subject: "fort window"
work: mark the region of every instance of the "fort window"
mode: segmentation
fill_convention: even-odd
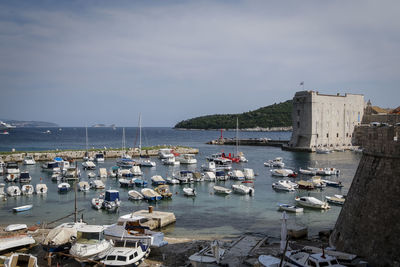
[[[337,139],[339,137],[339,133],[337,133]]]
[[[329,133],[328,134],[327,132],[326,137],[329,138]]]

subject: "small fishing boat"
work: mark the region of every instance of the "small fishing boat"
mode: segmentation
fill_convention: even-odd
[[[244,180],[245,178],[245,177],[242,171],[240,170],[233,170],[233,171],[229,173],[230,179],[235,180]]]
[[[20,170],[18,166],[18,163],[16,162],[7,162],[5,166],[5,170],[6,174],[13,174],[18,175],[20,174]]]
[[[10,186],[6,189],[8,196],[14,197],[12,196],[19,196],[21,195],[21,191],[19,187],[17,186]]]
[[[221,194],[225,194],[225,195],[233,193],[231,192],[233,191],[229,189],[221,186],[214,186],[213,188],[215,192],[216,193]]]
[[[135,183],[133,179],[129,179],[121,178],[117,181],[119,181],[121,187],[134,187],[135,185]]]
[[[281,211],[285,211],[297,213],[300,213],[304,211],[304,209],[293,205],[279,203],[278,205],[278,209]]]
[[[48,190],[48,188],[46,184],[42,183],[41,184],[37,184],[35,188],[36,194],[46,194]]]
[[[132,166],[131,170],[130,168],[131,173],[135,176],[139,176],[143,175],[143,172],[141,171],[140,166]]]
[[[18,253],[12,253],[10,257],[7,258],[4,262],[4,267],[14,267],[19,266],[34,267],[38,267],[37,259],[38,258],[30,254]]]
[[[32,195],[34,192],[34,187],[32,185],[28,184],[29,185],[24,185],[21,187],[21,191],[22,195]]]
[[[78,183],[78,187],[79,191],[81,191],[86,192],[90,190],[90,186],[88,182],[86,181],[81,181]]]
[[[204,181],[204,178],[200,172],[193,172],[193,182],[200,182]]]
[[[204,175],[204,180],[206,181],[215,182],[216,180],[216,176],[214,172],[205,172]]]
[[[264,166],[269,167],[274,167],[283,168],[285,165],[282,160],[284,160],[280,157],[278,157],[272,160],[269,160],[265,162],[264,161]]]
[[[107,178],[108,173],[107,175],[107,169],[105,168],[99,168],[99,172],[98,177],[103,178]]]
[[[22,171],[20,174],[19,178],[19,182],[22,183],[29,183],[32,179],[28,171]]]
[[[50,230],[45,238],[42,243],[43,250],[50,252],[63,252],[68,251],[71,247],[72,243],[76,240],[77,236],[77,228],[87,224],[81,221],[79,222],[70,222],[64,223]]]
[[[117,208],[120,206],[121,202],[119,195],[119,191],[118,190],[114,190],[110,189],[105,191],[105,195],[104,200],[102,204],[102,208],[109,210]]]
[[[105,187],[104,183],[100,180],[93,180],[89,182],[91,183],[90,184],[91,188],[96,189],[105,189]]]
[[[99,163],[103,163],[105,159],[104,158],[104,154],[100,152],[98,153],[96,153],[94,159],[95,161]]]
[[[220,248],[218,241],[213,241],[210,246],[206,247],[198,252],[194,254],[189,257],[189,260],[192,266],[198,267],[203,266],[219,266],[221,260],[224,256],[225,250]]]
[[[135,184],[135,186],[140,187],[145,187],[148,183],[148,182],[144,180],[139,178],[137,178],[133,179],[133,180]]]
[[[283,177],[287,177],[294,174],[294,172],[292,170],[288,169],[272,169],[271,172],[272,175],[275,176]]]
[[[141,190],[141,192],[145,199],[149,201],[157,201],[162,199],[162,196],[156,192],[152,189],[148,188],[145,188]]]
[[[328,200],[327,201],[333,204],[342,205],[345,203],[345,198],[341,197],[337,197],[341,195],[336,195],[334,196],[326,196],[324,197]]]
[[[168,184],[174,185],[175,184],[179,184],[180,182],[179,180],[172,177],[170,177],[166,178],[167,185]]]
[[[155,175],[151,177],[152,184],[155,185],[162,185],[166,184],[166,181],[159,175]]]
[[[287,180],[280,180],[278,182],[274,182],[272,185],[272,188],[279,191],[292,192],[296,191],[295,190],[295,184],[296,186],[298,185]]]
[[[70,184],[68,183],[63,182],[63,183],[58,184],[58,192],[60,193],[64,193],[68,192],[71,188]]]
[[[285,259],[291,267],[292,266],[314,266],[319,267],[323,266],[328,267],[346,267],[343,265],[339,264],[336,258],[325,253],[320,253],[312,254],[302,251],[298,251],[294,250],[292,251],[287,251],[285,254]]]
[[[90,260],[99,260],[105,257],[109,251],[112,247],[112,243],[104,238],[104,227],[99,225],[83,225],[77,229],[77,239],[70,249],[70,253],[77,261],[82,262],[86,262]]]
[[[32,236],[28,235],[14,235],[10,237],[2,237],[0,240],[0,251],[8,250],[12,249],[17,248],[28,246],[35,243],[35,239]]]
[[[183,171],[180,171],[179,175],[175,177],[174,178],[178,179],[180,182],[180,184],[185,184],[194,182],[193,181],[193,172],[185,170],[181,170]]]
[[[215,175],[216,179],[216,181],[227,181],[229,179],[229,175],[226,174],[225,171],[216,171]]]
[[[95,170],[96,168],[96,166],[94,162],[89,160],[82,162],[82,165],[83,169],[88,170]]]
[[[174,165],[172,166],[180,165],[180,162],[176,160],[175,156],[173,156],[168,158],[162,159],[162,163],[165,165]]]
[[[149,246],[145,245],[140,242],[136,241],[136,242],[132,241],[114,240],[114,246],[107,254],[104,260],[100,261],[106,266],[138,266],[147,258],[150,253],[150,249]]]
[[[326,187],[326,183],[324,182],[323,181],[320,176],[314,176],[308,181],[312,182],[315,188],[324,188]]]
[[[88,171],[87,176],[90,180],[90,178],[95,178],[96,176],[97,175],[93,172],[89,172]]]
[[[343,185],[340,181],[338,182],[324,179],[320,180],[323,181],[326,185],[327,186],[341,188],[343,187]]]
[[[19,212],[26,211],[32,209],[33,205],[31,203],[30,205],[26,205],[13,208],[14,213],[15,212]]]
[[[99,210],[102,208],[104,200],[104,198],[101,194],[100,196],[94,198],[93,197],[91,201],[92,207],[93,208]]]
[[[327,202],[324,202],[313,197],[303,196],[305,197],[296,197],[295,200],[298,204],[304,207],[314,208],[318,209],[322,209],[325,210],[330,208],[330,207]]]
[[[233,186],[232,184],[232,188],[234,192],[241,194],[248,194],[252,196],[253,194],[254,196],[254,188],[250,187],[240,184],[238,185],[234,184]]]
[[[185,196],[196,196],[197,193],[196,192],[194,188],[187,188],[189,187],[181,189],[183,190]]]
[[[142,200],[144,197],[141,193],[135,190],[130,190],[129,192],[128,190],[129,199],[136,200]]]
[[[332,152],[330,149],[326,148],[317,148],[315,152],[318,154],[328,154]]]
[[[6,232],[11,232],[21,230],[27,229],[27,225],[25,224],[10,224],[12,225],[8,225],[5,229]]]
[[[161,195],[163,199],[171,198],[172,196],[172,194],[169,188],[169,186],[164,184],[165,185],[160,185],[154,189],[157,193]]]
[[[311,190],[315,188],[314,183],[310,181],[301,180],[297,182],[299,190],[300,189],[302,189]]]
[[[204,165],[205,164],[201,165],[201,170],[208,172],[215,172],[216,170],[216,165],[214,161],[210,161],[208,162]]]
[[[255,178],[254,170],[250,168],[244,168],[243,171],[244,176],[246,180],[254,180]]]
[[[5,178],[5,181],[8,182],[17,182],[19,178],[19,174],[7,174]]]
[[[197,163],[197,159],[195,159],[195,155],[193,154],[182,154],[176,158],[180,163],[181,164],[195,164]]]
[[[304,169],[300,168],[299,171],[300,174],[309,175],[316,175],[316,171],[314,170]]]

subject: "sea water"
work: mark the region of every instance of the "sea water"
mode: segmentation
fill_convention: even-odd
[[[232,164],[234,169],[252,168],[257,175],[254,181],[255,192],[254,196],[234,194],[223,196],[214,193],[213,186],[217,184],[229,188],[238,181],[215,182],[201,182],[190,185],[175,185],[169,187],[174,194],[171,200],[165,200],[155,203],[149,203],[145,201],[132,201],[128,199],[128,188],[120,188],[117,178],[103,178],[106,187],[119,190],[122,202],[120,208],[113,212],[91,209],[91,199],[102,191],[77,192],[77,204],[79,210],[83,209],[83,219],[92,224],[114,224],[119,216],[138,210],[145,209],[151,204],[155,210],[173,212],[177,219],[176,223],[162,230],[169,236],[180,237],[212,238],[238,235],[245,232],[260,232],[279,237],[282,213],[277,210],[277,203],[295,204],[295,197],[310,195],[322,200],[327,196],[338,194],[346,194],[350,186],[361,156],[350,151],[327,154],[282,151],[280,148],[259,146],[239,146],[239,150],[243,152],[249,163]],[[12,197],[0,202],[0,223],[4,225],[14,223],[48,223],[74,212],[75,195],[73,190],[65,194],[58,194],[56,182],[51,181],[50,174],[41,171],[39,162],[33,166],[20,165],[20,170],[28,170],[33,178],[31,184],[35,185],[42,180],[49,188],[47,195],[39,195]],[[201,165],[206,163],[205,157],[218,152],[233,153],[237,150],[235,146],[221,146],[204,144],[209,140],[219,138],[219,131],[184,131],[167,128],[142,128],[142,146],[169,145],[178,145],[198,148],[200,153],[196,156],[198,163],[194,165],[166,166],[157,158],[152,158],[158,166],[151,168],[142,166],[143,178],[151,184],[150,178],[154,175],[169,176],[182,170],[200,170]],[[0,151],[31,151],[61,149],[85,149],[85,128],[50,128],[51,133],[46,133],[46,128],[18,128],[12,130],[9,135],[0,135]],[[306,191],[301,189],[291,193],[273,191],[271,184],[281,178],[272,176],[268,167],[264,167],[263,162],[278,157],[282,157],[287,167],[297,171],[301,167],[334,167],[340,169],[340,175],[327,178],[343,182],[343,189],[328,187],[323,190]],[[340,212],[341,206],[331,205],[331,209],[326,211],[307,209],[301,214],[289,214],[289,224],[308,226],[311,234],[316,234],[319,230],[332,229]],[[88,128],[89,148],[122,148],[122,128]],[[290,138],[291,132],[239,132],[240,138],[268,138],[286,140]],[[128,147],[138,146],[138,128],[126,128],[126,143]],[[34,208],[26,212],[12,213],[11,208],[32,203]],[[197,192],[197,197],[185,197],[182,190],[186,186],[194,187]],[[104,163],[97,164],[96,175],[99,167],[110,168],[116,165],[116,159],[107,159]],[[223,132],[224,136],[230,138],[237,136],[235,131]],[[81,180],[88,180],[86,171],[82,170]],[[296,179],[290,180],[308,179],[308,176],[299,175]],[[74,217],[70,217],[59,222],[71,221]],[[81,169],[81,161],[77,161],[78,165]]]

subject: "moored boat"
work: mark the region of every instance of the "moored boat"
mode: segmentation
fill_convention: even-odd
[[[287,180],[279,180],[278,182],[274,182],[272,185],[272,188],[279,191],[292,192],[296,191],[295,190],[295,188],[294,183],[291,182]]]
[[[166,181],[159,175],[155,175],[151,177],[152,184],[155,185],[162,185],[166,184]]]
[[[225,250],[220,248],[218,241],[213,241],[210,246],[206,247],[198,252],[194,254],[189,257],[189,260],[192,266],[196,267],[211,266],[219,266],[220,263],[225,254]]]
[[[4,262],[4,267],[12,267],[21,266],[34,267],[38,267],[37,261],[37,257],[34,256],[30,254],[20,253],[12,253]]]
[[[106,256],[104,260],[100,261],[106,266],[138,266],[147,258],[150,253],[150,249],[149,246],[143,244],[138,241],[128,241],[114,240],[114,247],[110,249]]]
[[[186,187],[188,188],[183,188],[184,195],[187,196],[196,196],[197,193],[196,192],[194,188],[192,188]]]
[[[86,181],[81,181],[78,183],[78,187],[80,191],[86,192],[90,190],[90,186],[88,182]]]
[[[170,190],[168,185],[164,184],[162,185],[160,185],[154,189],[157,193],[161,195],[163,199],[170,198],[172,197],[172,194]]]
[[[151,201],[157,201],[162,199],[162,196],[156,192],[152,189],[148,188],[143,188],[141,191],[142,194],[146,200]]]
[[[36,162],[33,157],[34,156],[28,155],[24,157],[23,164],[26,165],[35,165],[36,163]]]
[[[42,183],[38,184],[37,183],[35,189],[36,193],[37,194],[46,194],[48,190],[48,188],[46,184]]]
[[[282,211],[286,211],[290,212],[299,213],[303,212],[304,210],[303,208],[292,205],[280,203],[278,205],[278,209]]]
[[[6,191],[8,195],[9,196],[13,197],[14,196],[19,196],[21,195],[21,191],[19,187],[17,186],[11,186],[7,187]]]
[[[221,194],[225,194],[225,195],[233,193],[231,192],[233,191],[229,189],[221,186],[214,186],[213,188],[215,193]]]
[[[61,193],[65,193],[69,191],[71,187],[69,183],[67,183],[63,182],[63,183],[58,184],[58,192]]]
[[[129,192],[128,190],[129,199],[136,200],[142,200],[144,197],[141,193],[135,190],[130,190]]]
[[[32,185],[28,184],[26,185],[24,185],[21,187],[21,191],[22,195],[32,195],[34,192],[34,187]]]
[[[294,172],[292,170],[288,169],[272,169],[271,172],[272,175],[275,176],[283,177],[287,177],[294,174]]]
[[[327,201],[333,204],[342,205],[345,203],[345,198],[341,197],[337,197],[339,196],[337,195],[333,196],[326,196],[324,197],[328,200]]]
[[[118,190],[114,190],[111,189],[107,190],[105,192],[104,200],[102,204],[102,208],[109,210],[117,208],[120,206],[121,202]]]
[[[104,183],[100,180],[93,180],[89,182],[91,183],[90,184],[91,188],[96,189],[105,189],[105,187]]]
[[[313,197],[304,196],[302,197],[296,197],[295,200],[298,204],[304,207],[314,208],[319,209],[323,209],[325,210],[330,208],[330,207],[327,202],[324,202]]]
[[[244,180],[245,178],[245,177],[242,171],[240,170],[233,170],[230,174],[229,172],[230,179],[237,180]]]
[[[31,204],[27,205],[26,205],[13,208],[14,213],[15,212],[19,212],[26,211],[32,209],[33,205]]]
[[[248,194],[252,196],[253,194],[254,196],[254,188],[250,187],[240,184],[238,185],[234,184],[233,186],[232,184],[232,188],[234,192],[241,194]]]

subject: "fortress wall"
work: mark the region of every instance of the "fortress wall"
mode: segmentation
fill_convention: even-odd
[[[356,127],[359,135],[357,142],[363,145],[364,151],[347,197],[346,202],[341,211],[330,239],[331,243],[339,250],[353,253],[366,258],[372,266],[400,266],[400,159],[400,143],[397,138],[400,127]]]

